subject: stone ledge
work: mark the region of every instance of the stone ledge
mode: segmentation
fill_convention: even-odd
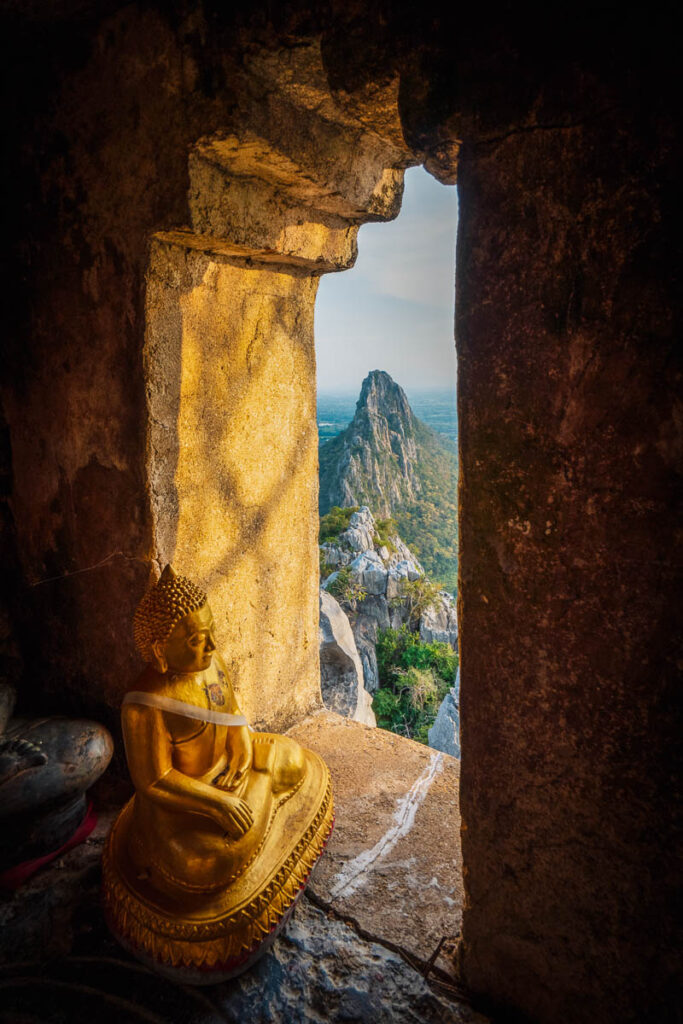
[[[443,938],[455,940],[460,931],[464,895],[460,846],[459,785],[460,765],[459,760],[380,729],[373,729],[330,712],[321,712],[294,726],[288,734],[323,757],[331,769],[336,810],[336,826],[325,856],[318,863],[309,886],[317,903],[354,922],[363,933],[404,952],[419,964],[427,963]],[[453,977],[452,960],[441,955],[436,962],[440,970]]]
[[[287,272],[299,271],[312,276],[343,270],[350,264],[333,262],[322,258],[312,259],[275,250],[259,249],[246,245],[236,243],[223,238],[194,233],[186,229],[179,229],[174,231],[158,232],[153,235],[155,240],[164,244],[196,251],[218,260],[245,267],[266,267]]]

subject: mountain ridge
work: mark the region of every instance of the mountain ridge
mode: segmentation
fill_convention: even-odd
[[[369,506],[377,517],[393,516],[406,540],[422,560],[430,574],[453,590],[457,581],[457,453],[454,443],[424,423],[414,414],[404,391],[385,371],[372,370],[363,382],[353,419],[346,429],[320,446],[320,515],[334,507]]]

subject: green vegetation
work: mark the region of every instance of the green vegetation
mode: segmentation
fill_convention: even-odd
[[[350,605],[354,611],[357,605],[362,602],[368,594],[364,587],[354,580],[349,566],[343,566],[338,572],[335,578],[327,587],[328,592],[340,602]]]
[[[320,518],[319,539],[320,544],[329,541],[333,541],[345,530],[349,527],[351,515],[359,510],[359,506],[342,508],[335,505],[332,509]]]
[[[419,453],[418,472],[421,488],[418,499],[394,509],[393,514],[401,537],[422,564],[429,576],[442,581],[443,588],[452,593],[457,593],[458,525],[457,516],[457,493],[458,463],[455,445],[415,418],[415,437]]]
[[[413,581],[406,580],[402,583],[401,596],[393,599],[390,603],[393,607],[405,604],[409,617],[409,627],[413,630],[418,630],[421,615],[436,603],[439,593],[442,588],[441,584],[433,582],[425,576]]]
[[[458,656],[448,644],[438,642],[424,643],[404,625],[400,630],[387,629],[379,632],[376,648],[380,685],[372,703],[379,726],[427,744],[428,731],[434,721],[440,704],[453,683],[458,663]]]
[[[385,546],[391,552],[395,552],[396,548],[390,537],[396,536],[399,532],[398,527],[394,519],[390,517],[388,518],[375,520],[376,532],[373,539],[376,547]]]

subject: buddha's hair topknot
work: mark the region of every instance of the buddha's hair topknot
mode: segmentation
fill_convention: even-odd
[[[144,658],[149,661],[153,658],[152,644],[159,642],[163,643],[168,639],[176,625],[188,614],[201,608],[207,600],[207,595],[188,578],[175,574],[171,566],[167,565],[159,580],[144,596],[137,609],[134,619],[134,637],[136,646]]]

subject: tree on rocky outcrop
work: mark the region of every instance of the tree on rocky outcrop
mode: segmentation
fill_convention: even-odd
[[[433,609],[437,603],[442,589],[439,584],[429,580],[425,575],[415,580],[408,580],[403,583],[401,596],[391,600],[393,604],[403,603],[408,617],[408,623],[411,629],[419,629],[421,617],[429,610]]]

